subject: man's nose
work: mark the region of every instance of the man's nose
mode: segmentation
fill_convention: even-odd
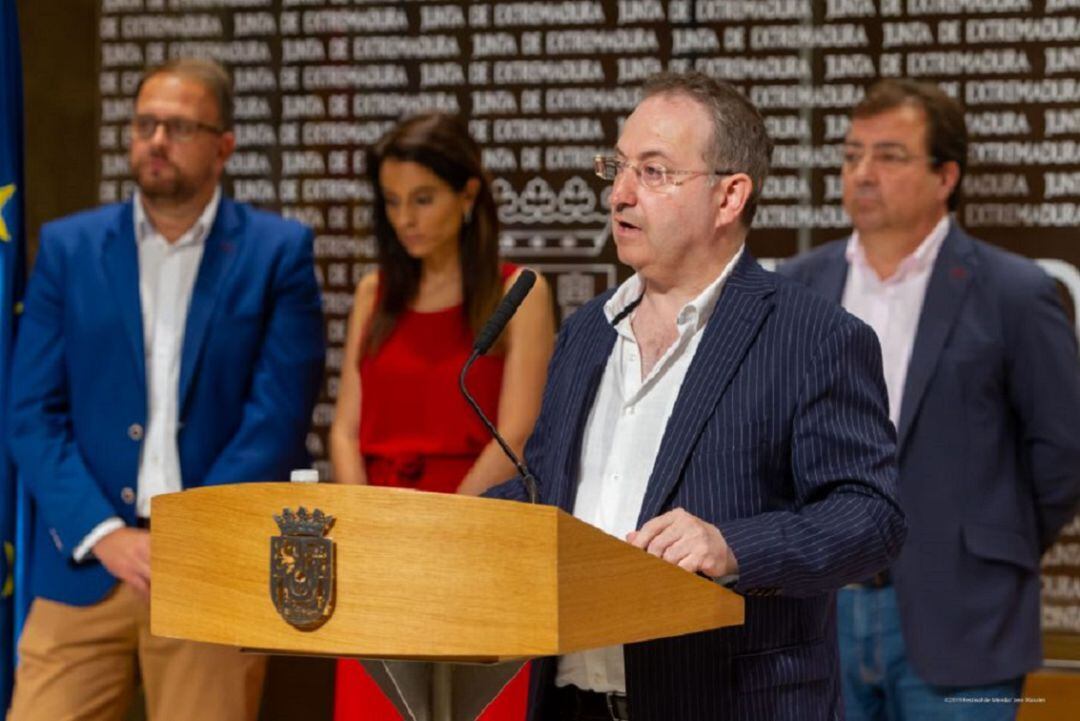
[[[155,126],[153,132],[150,137],[150,142],[157,146],[166,144],[168,142],[169,138],[167,127],[164,122],[158,122]]]
[[[638,181],[637,175],[633,168],[627,166],[617,175],[613,181],[610,199],[610,205],[614,208],[626,206],[631,206],[636,204],[636,196]]]
[[[876,166],[870,156],[864,156],[854,163],[846,163],[843,169],[842,178],[843,182],[853,184],[859,186],[871,185],[875,183],[877,179],[877,173]]]

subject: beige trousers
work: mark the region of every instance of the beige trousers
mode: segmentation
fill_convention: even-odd
[[[151,636],[149,629],[149,605],[129,587],[121,582],[102,602],[86,607],[71,606],[39,598],[33,602],[19,641],[19,663],[8,721],[122,721],[131,705],[138,677],[142,677],[149,721],[256,721],[267,659],[263,656],[245,654],[228,647]]]

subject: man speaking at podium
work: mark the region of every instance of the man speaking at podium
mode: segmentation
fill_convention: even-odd
[[[257,715],[265,661],[234,649],[154,637],[149,633],[150,500],[154,495],[202,485],[287,478],[290,468],[307,463],[304,442],[325,356],[319,292],[314,273],[310,230],[222,197],[218,182],[234,146],[231,85],[225,70],[210,61],[177,60],[148,73],[139,87],[131,129],[130,159],[138,190],[133,201],[81,213],[44,226],[35,271],[30,281],[13,364],[11,449],[36,507],[31,576],[33,601],[19,645],[19,664],[10,721],[120,718],[131,701],[137,668],[143,681],[150,720],[244,721]]]
[[[834,610],[836,589],[885,567],[896,556],[906,530],[895,496],[894,434],[889,419],[879,346],[871,329],[836,306],[762,269],[744,247],[772,149],[760,114],[734,88],[697,73],[656,75],[645,84],[642,101],[626,121],[613,157],[597,159],[597,173],[613,183],[610,199],[612,229],[619,258],[637,272],[626,282],[578,310],[564,325],[551,365],[541,415],[526,450],[526,461],[539,480],[542,499],[665,560],[722,582],[746,597],[744,626],[579,653],[538,662],[533,669],[531,719],[632,719],[636,721],[769,721],[833,719],[842,716]],[[502,485],[490,495],[522,499],[520,483]]]

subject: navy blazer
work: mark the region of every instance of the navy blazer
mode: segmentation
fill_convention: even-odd
[[[35,506],[31,570],[31,594],[75,605],[86,605],[100,600],[117,582],[98,562],[74,563],[71,552],[93,528],[112,515],[134,525],[138,463],[148,411],[145,356],[132,202],[76,214],[43,226],[36,266],[29,283],[12,366],[10,447]],[[223,198],[207,239],[189,306],[181,356],[178,448],[184,487],[246,481],[286,479],[291,468],[308,465],[305,438],[320,383],[325,354],[320,295],[314,271],[311,232],[301,225]]]
[[[972,238],[953,222],[931,271],[905,383],[898,432],[899,493],[909,526],[908,540],[892,571],[910,663],[924,680],[937,685],[974,686],[1015,678],[1041,665],[1039,557],[1074,513],[1080,494],[1080,372],[1076,338],[1053,281],[1033,262]],[[780,270],[836,302],[841,301],[847,273],[846,239],[827,244],[782,266]]]
[[[889,420],[878,345],[872,329],[835,306],[762,269],[746,251],[723,289],[681,387],[648,484],[638,524],[678,506],[720,528],[738,560],[740,575],[734,590],[747,596],[744,626],[628,645],[625,650],[628,701],[634,721],[833,719],[841,714],[834,612],[836,588],[885,568],[897,553],[904,536],[903,516],[894,498],[894,434]],[[617,334],[602,313],[609,292],[582,307],[564,323],[551,365],[540,416],[526,449],[526,461],[540,481],[541,501],[573,512],[584,428]],[[556,670],[553,658],[534,665],[530,719],[554,718],[545,700]],[[498,486],[493,495],[523,499],[519,481]]]

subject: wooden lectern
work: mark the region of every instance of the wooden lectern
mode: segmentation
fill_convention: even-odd
[[[151,631],[157,635],[236,646],[273,653],[329,655],[407,661],[496,664],[742,624],[744,611],[741,597],[709,581],[649,555],[553,507],[397,489],[326,484],[260,483],[194,489],[153,498]],[[304,631],[286,621],[271,596],[281,595],[282,583],[271,579],[272,549],[278,565],[296,560],[298,545],[283,542],[289,523],[275,522],[275,516],[292,519],[292,530],[315,536],[315,509],[334,519],[324,537],[333,542],[332,558],[322,564],[333,569],[332,602],[317,626]],[[431,718],[428,706],[390,696],[416,719]],[[401,696],[427,676],[392,679]],[[447,718],[474,718],[487,701],[464,713],[440,712]],[[292,581],[312,581],[298,563]],[[386,669],[418,668],[431,670],[423,664],[395,664]],[[503,671],[491,697],[513,675]]]

